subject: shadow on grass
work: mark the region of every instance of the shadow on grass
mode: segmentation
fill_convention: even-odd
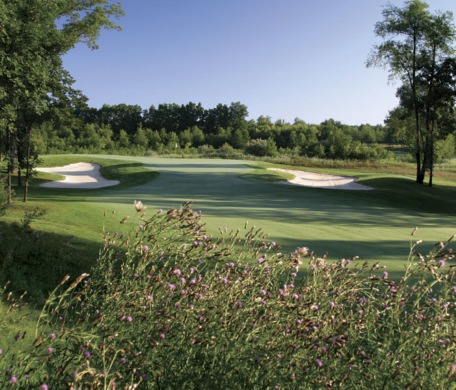
[[[35,303],[43,303],[49,292],[53,290],[66,274],[70,274],[72,279],[84,272],[89,272],[98,254],[101,244],[69,235],[37,231],[22,227],[16,223],[8,224],[0,221],[0,286],[10,281],[9,289],[21,293],[27,290],[28,296],[32,298]]]

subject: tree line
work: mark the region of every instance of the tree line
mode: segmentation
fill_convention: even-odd
[[[258,156],[271,156],[281,153],[295,154],[312,157],[344,159],[374,160],[384,158],[386,151],[376,143],[389,143],[393,138],[387,127],[380,125],[373,126],[366,124],[358,126],[345,125],[340,122],[330,119],[318,124],[309,124],[297,117],[292,124],[281,120],[273,122],[269,116],[261,116],[256,120],[247,120],[249,109],[238,101],[229,105],[219,104],[214,108],[206,109],[200,104],[190,103],[185,105],[163,104],[144,110],[138,105],[105,105],[99,109],[81,105],[71,110],[66,109],[66,115],[62,115],[61,109],[49,110],[46,114],[47,118],[38,125],[33,133],[33,140],[39,153],[118,153],[143,155],[148,152],[165,153],[179,152],[188,153],[199,153],[216,150],[226,153],[241,152]]]

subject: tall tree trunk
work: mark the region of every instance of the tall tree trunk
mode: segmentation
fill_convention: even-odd
[[[416,134],[415,141],[415,155],[416,159],[417,169],[416,183],[423,184],[424,180],[424,171],[421,165],[421,133],[418,102],[416,87],[416,56],[417,36],[415,32],[413,39],[413,54],[412,77],[412,88],[414,105],[415,117]]]
[[[26,162],[26,174],[25,179],[24,198],[23,202],[27,202],[28,190],[28,185],[31,171],[30,168],[30,158],[31,144],[31,140],[32,124],[31,123],[29,124],[28,135],[27,153]]]
[[[431,76],[427,95],[426,110],[426,132],[429,136],[429,140],[426,149],[429,156],[429,169],[430,175],[429,184],[432,188],[433,171],[434,159],[434,134],[435,112],[434,80],[435,78],[436,56],[436,45],[437,44],[433,43],[432,52],[432,59]]]
[[[17,156],[18,165],[17,168],[17,183],[18,187],[21,187],[22,185],[22,169],[21,164],[22,158],[21,145],[18,145]]]
[[[7,203],[10,204],[12,203],[12,174],[13,166],[12,162],[11,145],[11,133],[8,127],[6,131],[7,139],[7,151],[8,149],[7,158],[7,178],[8,176],[7,189],[8,199]]]
[[[3,139],[2,138],[2,133],[0,129],[0,179],[1,181],[2,173],[2,143]]]

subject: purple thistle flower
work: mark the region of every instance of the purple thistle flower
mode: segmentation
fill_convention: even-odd
[[[11,379],[11,383],[16,383],[17,382],[17,378],[13,376]]]
[[[316,359],[316,363],[318,367],[322,367],[323,365],[323,364],[320,359]]]
[[[127,319],[128,322],[132,322],[133,320],[134,319],[130,316],[128,316]]]
[[[228,279],[225,278],[222,280],[224,284],[227,284],[228,283]]]
[[[48,351],[50,354],[53,353],[53,348],[48,348]]]
[[[91,356],[90,352],[85,352],[84,355],[87,359],[88,358]]]
[[[389,275],[388,272],[384,271],[386,272],[383,272],[383,275],[385,279],[388,278]]]
[[[41,387],[41,390],[47,390],[50,388],[45,384],[44,383]]]
[[[261,256],[258,260],[258,263],[261,264],[264,260],[263,256],[262,258]]]
[[[165,337],[165,334],[161,333],[163,334],[160,334],[160,338],[163,339],[165,339],[166,335]]]
[[[238,307],[241,308],[242,308],[242,302],[240,301],[238,302],[237,303]]]
[[[444,265],[446,264],[444,260],[439,260],[439,263],[440,267],[446,266]]]
[[[177,269],[173,271],[173,274],[177,275],[181,275],[181,270],[179,269]]]
[[[146,244],[144,247],[145,252],[146,251],[150,250],[149,249],[149,248]]]
[[[53,339],[57,336],[53,333],[51,333],[50,336],[51,339]]]
[[[122,359],[121,357],[121,360],[122,364],[126,364],[127,359],[123,357]]]

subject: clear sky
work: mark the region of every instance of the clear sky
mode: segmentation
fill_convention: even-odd
[[[144,109],[160,103],[201,103],[205,109],[214,107],[219,103],[228,104],[239,101],[247,106],[250,119],[257,119],[260,115],[269,116],[275,121],[281,118],[291,123],[297,116],[309,123],[319,123],[330,117],[352,126],[364,123],[382,124],[387,112],[398,104],[395,92],[398,85],[387,85],[387,70],[366,67],[365,62],[374,44],[382,41],[373,34],[374,24],[382,19],[381,11],[387,0],[126,0],[121,4],[126,16],[118,21],[124,31],[103,31],[99,40],[100,49],[93,52],[81,43],[64,57],[65,67],[76,80],[74,87],[81,90],[89,99],[89,105],[98,108],[105,104],[138,104]],[[456,11],[456,0],[428,0],[430,10]],[[389,3],[402,6],[404,1],[393,0]]]

